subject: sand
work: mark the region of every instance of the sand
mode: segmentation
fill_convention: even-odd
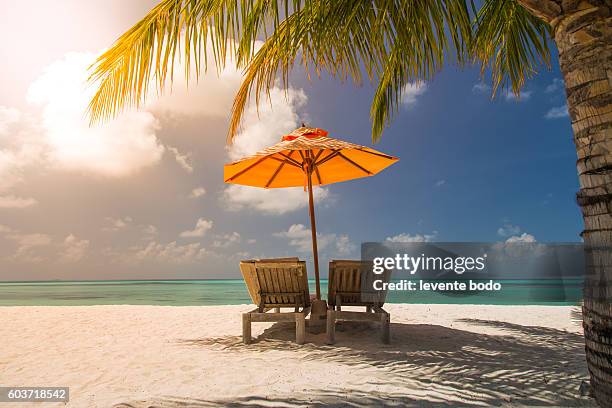
[[[299,346],[292,342],[294,331],[289,324],[258,323],[253,325],[254,344],[246,346],[241,343],[241,314],[252,306],[177,307],[148,306],[0,307],[0,384],[7,386],[70,386],[70,402],[37,404],[33,406],[106,407],[206,407],[225,405],[237,407],[346,406],[534,405],[551,406],[593,406],[593,400],[579,394],[580,381],[588,379],[578,308],[542,306],[404,305],[386,305],[391,314],[391,345],[380,345],[377,330],[364,324],[339,323],[337,334],[337,345],[326,347],[324,334],[307,334],[305,345]],[[3,404],[24,407],[29,404]]]

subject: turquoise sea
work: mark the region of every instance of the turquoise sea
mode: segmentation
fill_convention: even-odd
[[[42,282],[0,282],[0,306],[41,305],[118,305],[122,304],[141,305],[169,305],[173,306],[251,304],[244,282],[239,280],[166,280],[164,281],[88,281],[68,282],[64,281]],[[524,305],[532,304],[573,305],[579,304],[582,298],[582,280],[578,279],[564,280],[498,280],[502,285],[502,290],[495,292],[444,293],[432,291],[398,291],[388,292],[387,303],[483,304]],[[323,279],[321,290],[323,294],[327,294],[327,281]],[[315,293],[314,281],[310,281],[311,293]]]

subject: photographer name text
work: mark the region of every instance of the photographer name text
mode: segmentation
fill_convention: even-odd
[[[378,291],[385,291],[389,290],[394,291],[499,291],[502,287],[501,283],[490,280],[485,282],[472,280],[466,281],[440,282],[434,282],[422,280],[403,280],[395,282],[385,282],[382,280],[375,280],[373,283],[373,288]]]

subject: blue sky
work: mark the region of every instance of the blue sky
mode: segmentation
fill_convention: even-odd
[[[307,196],[300,188],[290,191],[256,191],[223,185],[223,163],[275,142],[302,122],[329,130],[330,136],[365,145],[371,145],[369,111],[373,90],[370,85],[357,86],[325,77],[308,82],[300,68],[293,73],[287,101],[279,88],[273,91],[273,106],[264,103],[259,118],[251,108],[234,147],[224,145],[231,101],[242,75],[229,68],[220,77],[209,75],[188,91],[179,79],[173,95],[151,100],[141,111],[130,111],[100,128],[89,128],[83,112],[90,91],[82,85],[91,61],[154,3],[149,0],[134,1],[126,8],[123,2],[82,2],[67,0],[59,22],[44,18],[48,3],[40,2],[32,25],[51,34],[45,48],[24,58],[10,58],[22,47],[33,46],[39,38],[2,16],[0,35],[16,35],[19,41],[3,43],[0,53],[9,63],[0,67],[3,90],[0,101],[0,280],[199,278],[239,277],[238,261],[245,258],[295,255],[310,259]],[[574,196],[578,188],[570,120],[564,112],[565,98],[556,56],[551,71],[544,70],[526,84],[521,101],[501,94],[493,101],[475,66],[462,69],[449,66],[424,85],[412,85],[399,112],[375,149],[400,157],[400,161],[374,177],[317,188],[316,206],[323,275],[329,258],[358,258],[360,242],[387,240],[480,241],[491,242],[517,238],[549,242],[578,242],[583,223]],[[79,36],[91,15],[100,23]],[[6,7],[19,8],[19,4],[11,2]]]
[[[374,178],[358,180],[333,186],[330,191],[342,198],[342,217],[337,217],[337,207],[318,210],[323,223],[338,223],[363,239],[383,239],[393,233],[405,232],[436,235],[438,241],[489,241],[501,239],[497,230],[505,224],[513,225],[543,241],[578,241],[582,222],[574,197],[578,187],[575,171],[575,153],[569,117],[545,118],[550,109],[565,105],[564,89],[558,83],[561,77],[554,59],[552,71],[545,70],[527,83],[520,101],[508,100],[503,92],[492,102],[489,90],[481,90],[479,70],[475,68],[463,69],[448,67],[427,84],[426,91],[416,98],[416,103],[402,108],[376,148],[400,157],[401,161]],[[335,136],[363,144],[370,143],[368,112],[373,91],[370,86],[357,87],[327,79],[304,85],[310,99],[327,103],[308,103],[308,113],[314,123],[333,130]],[[354,222],[366,214],[372,224],[363,229]]]

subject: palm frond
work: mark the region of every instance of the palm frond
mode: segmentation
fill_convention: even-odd
[[[109,50],[103,53],[91,67],[90,82],[97,84],[98,88],[89,105],[89,114],[92,122],[113,117],[124,108],[130,106],[139,106],[144,100],[152,84],[162,93],[167,82],[171,83],[174,75],[175,64],[182,56],[187,81],[194,73],[196,78],[212,63],[219,71],[235,55],[235,44],[240,35],[240,20],[243,12],[250,13],[258,4],[269,3],[264,0],[239,2],[235,0],[163,0],[140,21],[118,39]],[[208,61],[209,51],[215,61]]]
[[[379,140],[384,129],[390,122],[401,105],[404,88],[410,82],[426,81],[439,71],[448,60],[464,63],[468,55],[468,48],[471,41],[471,21],[467,4],[464,0],[449,1],[397,2],[395,8],[390,10],[391,22],[394,28],[395,37],[391,39],[382,74],[379,78],[375,94],[371,106],[370,115],[372,122],[372,138],[374,142]]]
[[[463,63],[473,59],[481,62],[483,71],[490,65],[495,89],[509,82],[517,94],[527,78],[533,74],[541,63],[549,64],[550,55],[547,42],[547,26],[524,9],[514,0],[486,0],[473,22],[468,0],[205,0],[163,0],[100,57],[92,67],[91,81],[99,84],[99,89],[90,103],[89,111],[92,122],[111,117],[127,106],[139,106],[147,95],[151,83],[160,93],[173,78],[176,61],[182,58],[188,80],[194,67],[196,77],[211,64],[219,70],[230,60],[240,68],[245,68],[245,77],[234,101],[228,137],[230,142],[238,131],[244,109],[251,97],[259,104],[261,95],[269,93],[279,77],[287,89],[290,73],[296,63],[318,74],[324,72],[343,80],[349,78],[359,84],[365,77],[377,87],[371,104],[372,138],[376,142],[402,104],[402,90],[410,82],[428,80],[449,61]]]
[[[362,65],[370,78],[374,78],[375,73],[381,70],[381,55],[375,55],[384,45],[372,43],[380,40],[380,35],[372,35],[372,22],[376,10],[367,2],[356,2],[351,0],[307,1],[303,7],[297,7],[280,23],[253,57],[240,54],[239,59],[243,61],[250,60],[246,69],[243,81],[234,101],[228,136],[230,142],[238,131],[244,109],[251,95],[254,94],[256,104],[260,103],[260,96],[270,90],[280,75],[284,87],[288,88],[289,74],[301,54],[301,64],[308,70],[310,66],[314,67],[317,74],[324,70],[341,79],[351,78],[358,83],[362,81]],[[247,18],[245,24],[251,24]]]
[[[471,33],[471,20],[464,0],[431,1],[427,0],[362,1],[346,0],[320,0],[306,2],[286,18],[267,39],[262,48],[257,51],[247,66],[246,75],[234,103],[228,138],[231,140],[238,130],[244,108],[252,92],[259,103],[259,95],[272,87],[279,75],[286,87],[289,73],[294,66],[297,58],[301,57],[300,64],[307,68],[312,67],[319,73],[323,71],[341,79],[349,78],[358,83],[362,81],[364,70],[370,82],[379,84],[371,107],[372,135],[374,142],[378,140],[384,128],[400,105],[402,88],[410,81],[428,79],[441,68],[448,57],[460,62],[466,59]]]
[[[481,63],[481,72],[484,76],[486,69],[490,67],[494,96],[499,87],[505,88],[509,86],[516,95],[520,95],[520,89],[524,86],[526,79],[531,78],[537,71],[539,66],[544,65],[550,68],[550,51],[548,45],[549,32],[550,28],[545,22],[532,15],[515,0],[485,0],[477,15],[475,25],[475,36],[472,49],[474,57]]]

